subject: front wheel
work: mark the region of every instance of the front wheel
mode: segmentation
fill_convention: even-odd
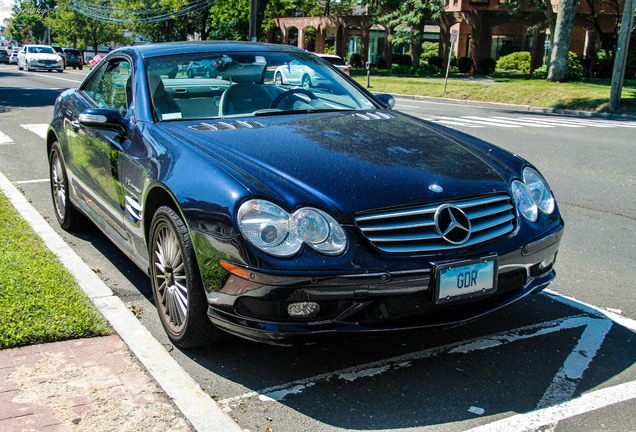
[[[155,303],[163,326],[170,340],[179,348],[193,348],[215,341],[220,331],[214,327],[207,316],[207,302],[188,229],[183,221],[174,210],[166,206],[162,206],[156,211],[151,225],[149,250],[150,256],[150,274]]]
[[[69,198],[69,184],[65,165],[61,155],[61,150],[59,145],[56,141],[52,146],[49,155],[50,181],[51,193],[56,217],[60,226],[66,230],[71,230],[77,228],[79,224],[81,216],[79,212]]]
[[[306,90],[309,90],[311,86],[311,80],[309,76],[310,75],[304,75],[302,79],[301,87]]]
[[[282,74],[279,72],[278,71],[275,75],[274,82],[275,86],[281,86],[283,85],[283,81]]]

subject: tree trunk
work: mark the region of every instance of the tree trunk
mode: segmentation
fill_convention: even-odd
[[[567,68],[568,56],[572,33],[573,23],[577,4],[577,0],[561,0],[559,4],[559,8],[553,42],[552,52],[547,80],[550,82],[560,82],[564,80]]]

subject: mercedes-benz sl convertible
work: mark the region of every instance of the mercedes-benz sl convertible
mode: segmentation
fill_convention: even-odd
[[[57,220],[68,231],[90,219],[149,276],[158,313],[169,338],[179,347],[191,347],[214,341],[223,331],[257,341],[283,344],[341,333],[398,331],[461,323],[489,313],[546,287],[556,275],[553,269],[564,226],[550,188],[536,168],[522,158],[474,137],[393,110],[390,95],[372,95],[336,68],[313,54],[289,46],[225,42],[221,43],[178,43],[127,47],[111,52],[78,87],[59,96],[47,137],[52,197]],[[322,79],[307,84],[275,81],[275,72],[290,65],[300,65]],[[209,74],[190,74],[192,64],[209,64]]]

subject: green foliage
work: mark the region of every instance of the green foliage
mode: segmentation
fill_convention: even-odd
[[[547,70],[547,66],[541,66],[541,67],[533,71],[532,76],[533,79],[546,79],[548,74]]]
[[[485,59],[481,59],[478,63],[478,74],[483,75],[488,75],[492,74],[495,70],[496,66],[496,62],[494,59],[490,58],[483,58]]]
[[[110,334],[108,325],[83,292],[79,290],[72,276],[59,262],[53,253],[48,250],[39,238],[13,208],[4,196],[0,193],[0,242],[3,246],[0,250],[0,337],[0,349],[53,341]]]
[[[389,36],[389,40],[395,45],[402,44],[410,44],[413,48],[413,65],[420,65],[420,56],[426,32],[425,26],[430,20],[439,19],[444,12],[444,2],[439,0],[368,0],[367,5],[368,14],[374,22],[390,28],[394,28],[394,33]]]
[[[578,81],[582,80],[583,76],[583,68],[579,59],[577,55],[572,52],[568,52],[568,60],[566,72],[565,77],[566,81]]]
[[[417,76],[436,75],[440,73],[440,68],[432,65],[426,64],[422,65],[417,68],[407,65],[394,65],[390,68],[390,75],[400,75]]]
[[[471,58],[469,57],[462,57],[458,59],[457,65],[460,73],[469,73],[472,67],[473,63]]]
[[[528,72],[530,69],[531,56],[530,52],[523,51],[519,52],[516,52],[502,57],[497,61],[496,68],[503,70],[514,70],[524,72]]]
[[[47,1],[41,0],[16,0],[12,9],[12,16],[8,20],[8,25],[6,31],[10,36],[12,41],[16,41],[21,44],[32,43],[39,43],[43,41],[46,27],[45,21],[49,13],[55,6],[55,1],[51,0]]]

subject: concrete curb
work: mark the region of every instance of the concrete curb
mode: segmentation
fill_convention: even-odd
[[[74,276],[82,290],[86,293],[118,334],[192,425],[199,432],[242,432],[241,428],[228,416],[224,413],[216,402],[208,396],[139,321],[120,299],[116,296],[55,231],[6,177],[0,172],[0,188],[20,214],[41,238],[45,244]]]
[[[636,119],[635,115],[627,115],[608,113],[601,113],[582,111],[540,107],[536,107],[528,105],[520,105],[501,103],[464,100],[437,97],[395,94],[391,95],[396,99],[413,100],[429,102],[475,106],[512,110],[523,111],[546,114],[556,114],[583,117],[594,117],[616,119]]]

